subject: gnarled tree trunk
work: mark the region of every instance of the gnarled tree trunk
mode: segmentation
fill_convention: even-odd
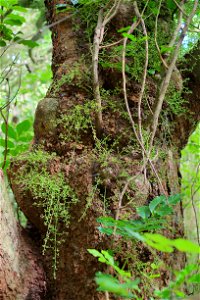
[[[129,120],[123,113],[125,109],[122,86],[121,72],[111,67],[105,70],[100,70],[98,75],[101,88],[108,92],[106,100],[102,95],[102,120],[103,128],[99,131],[95,129],[98,112],[97,108],[92,107],[94,97],[91,91],[94,82],[92,77],[93,69],[89,45],[87,41],[78,9],[74,15],[69,9],[61,13],[55,10],[65,1],[55,1],[45,0],[48,22],[57,24],[52,29],[53,57],[52,62],[53,82],[45,98],[39,103],[36,111],[34,128],[35,132],[35,138],[32,152],[41,150],[49,157],[44,161],[38,161],[41,165],[35,169],[33,160],[25,156],[12,164],[9,173],[13,189],[17,202],[27,217],[38,230],[43,238],[48,227],[48,222],[44,225],[44,203],[52,200],[42,190],[44,197],[34,189],[24,187],[23,180],[15,180],[22,174],[26,185],[25,177],[33,171],[38,172],[45,168],[47,174],[54,178],[62,174],[64,181],[72,190],[78,199],[77,203],[69,206],[70,222],[67,227],[62,216],[56,219],[60,225],[53,223],[57,210],[50,206],[51,214],[49,224],[60,230],[64,240],[59,246],[59,256],[56,266],[56,279],[53,278],[51,252],[48,248],[43,260],[48,280],[48,290],[46,299],[66,300],[105,299],[104,295],[96,291],[94,276],[99,267],[95,259],[87,252],[87,248],[105,249],[111,243],[109,239],[100,234],[97,228],[96,218],[104,214],[115,216],[118,209],[119,197],[129,177],[134,177],[132,187],[128,187],[126,197],[123,201],[127,206],[125,213],[134,218],[135,211],[133,207],[149,203],[156,195],[178,193],[180,189],[179,164],[180,150],[187,141],[188,136],[195,124],[183,116],[177,117],[170,115],[167,120],[172,116],[173,125],[168,128],[167,137],[170,141],[165,140],[165,123],[159,123],[156,135],[156,143],[157,151],[162,151],[163,155],[154,157],[154,165],[160,178],[159,184],[149,165],[141,172],[142,151],[134,137]],[[134,9],[131,3],[120,5],[115,17],[111,21],[107,28],[106,40],[118,41],[121,37],[117,30],[131,24]],[[200,108],[199,99],[199,78],[195,78],[196,82],[189,82],[192,92],[188,106],[189,111],[193,113],[193,119],[197,120]],[[127,85],[131,113],[135,116],[141,84],[137,81],[129,78]],[[173,220],[174,232],[173,237],[183,235],[183,224],[181,206],[177,205],[176,214]],[[153,108],[157,93],[157,84],[152,78],[148,78],[146,84],[149,99]],[[179,268],[184,264],[183,256],[178,254],[167,257],[168,261]],[[62,198],[59,205],[70,202],[73,197],[68,194],[66,198]],[[169,277],[167,272],[161,276],[160,285],[165,284]],[[147,120],[145,113],[152,115],[143,109],[143,117]],[[144,299],[150,297],[144,293]],[[143,129],[148,128],[144,122]],[[105,203],[105,199],[109,199],[109,203]],[[53,239],[51,231],[49,238]],[[75,118],[79,118],[77,125]],[[69,0],[66,5],[70,7]],[[101,134],[96,136],[96,131]],[[41,177],[36,177],[39,182]],[[128,205],[130,198],[133,200]],[[120,60],[120,56],[114,59]],[[78,31],[75,27],[79,26]]]

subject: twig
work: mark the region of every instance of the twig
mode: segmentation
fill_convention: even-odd
[[[137,132],[134,120],[133,119],[130,109],[128,101],[126,85],[126,81],[125,64],[126,50],[126,46],[128,39],[129,38],[125,37],[124,38],[122,53],[122,71],[123,85],[123,89],[124,99],[127,111],[129,116],[130,122],[132,126],[133,131],[138,142],[147,159],[147,160],[150,164],[150,166],[155,175],[158,180],[160,187],[164,194],[166,194],[165,190],[163,186],[160,178],[154,166],[149,157],[149,155],[146,150]],[[139,24],[141,20],[140,18],[138,21],[134,22],[128,32],[128,34],[132,34],[132,33]],[[143,169],[145,169],[146,165],[146,163],[145,162]]]
[[[120,41],[113,42],[113,43],[101,46],[100,45],[100,49],[103,49],[115,46],[116,45],[121,43],[122,41],[123,43],[123,39],[118,40]]]
[[[115,0],[115,1],[112,7],[108,12],[105,17],[103,23],[103,27],[105,27],[111,20],[112,19],[113,19],[117,12],[121,3],[122,3],[122,0]]]

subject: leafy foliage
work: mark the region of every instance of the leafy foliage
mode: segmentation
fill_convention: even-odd
[[[166,208],[166,200],[170,208],[180,201],[180,195],[172,195],[168,199],[164,196],[154,198],[148,206],[139,207],[137,210],[142,220],[116,220],[110,217],[103,217],[98,219],[102,226],[99,228],[100,232],[110,235],[113,234],[121,237],[125,240],[139,241],[147,245],[152,249],[162,252],[172,252],[176,249],[183,252],[190,253],[200,253],[200,246],[188,240],[180,238],[174,239],[167,238],[161,234],[155,233],[155,231],[163,228],[165,219],[160,219],[173,212]],[[98,258],[99,262],[109,265],[116,276],[113,276],[99,272],[96,275],[95,279],[98,286],[98,290],[113,293],[114,295],[123,297],[127,299],[141,299],[139,296],[141,291],[139,283],[142,282],[142,276],[148,277],[143,271],[141,274],[141,279],[136,278],[130,271],[119,268],[119,264],[114,260],[114,252],[109,250],[101,250],[101,252],[94,249],[88,249],[89,253]],[[154,288],[154,297],[161,299],[171,299],[171,297],[184,297],[185,293],[181,290],[184,283],[189,281],[195,284],[199,281],[198,265],[187,265],[186,267],[178,272],[175,272],[175,280],[170,282],[169,285],[161,290]],[[153,274],[148,278],[151,280],[160,276],[159,274]],[[154,262],[151,269],[155,270],[159,269]]]

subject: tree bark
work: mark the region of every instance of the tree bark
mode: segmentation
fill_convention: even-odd
[[[30,239],[24,230],[19,225],[14,214],[13,208],[7,192],[2,170],[0,170],[0,213],[1,211],[0,220],[1,227],[0,234],[0,299],[5,300],[39,299],[37,300],[44,299],[46,288],[46,283],[45,274],[43,269],[39,252],[37,248]]]

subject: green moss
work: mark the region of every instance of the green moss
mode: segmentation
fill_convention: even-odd
[[[82,133],[86,133],[88,130],[92,125],[92,114],[97,110],[95,101],[88,101],[82,105],[80,104],[74,106],[68,113],[69,114],[65,114],[60,118],[59,123],[64,129],[60,135],[60,138],[63,140],[68,141],[76,139],[76,140],[80,140],[81,134]]]

